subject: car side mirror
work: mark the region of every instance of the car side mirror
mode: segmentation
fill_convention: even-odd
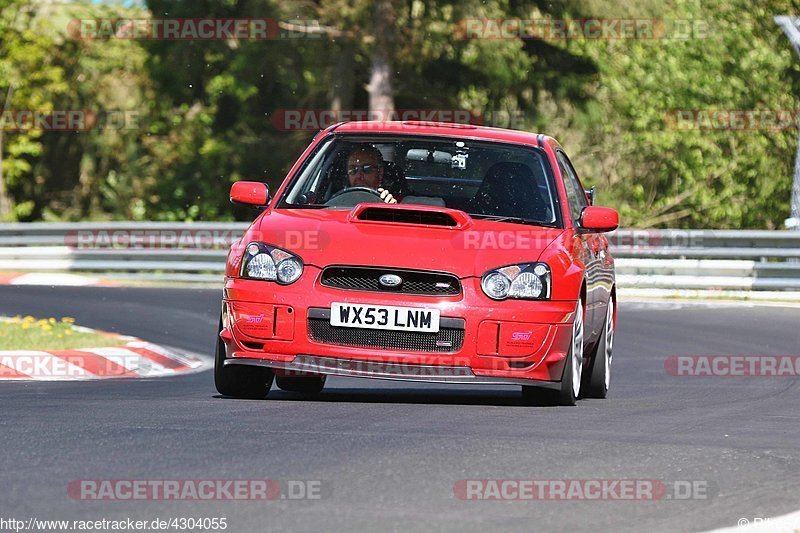
[[[239,181],[232,184],[230,195],[230,201],[233,203],[248,205],[259,207],[263,207],[267,205],[269,201],[269,194],[268,187],[265,183],[248,181]]]
[[[619,216],[617,211],[611,208],[595,206],[587,206],[582,213],[580,223],[581,228],[588,231],[601,233],[613,231],[619,227]]]
[[[586,195],[590,206],[594,204],[594,202],[596,194],[596,187],[594,186],[589,189],[585,190]]]

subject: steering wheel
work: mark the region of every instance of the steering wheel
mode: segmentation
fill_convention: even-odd
[[[364,202],[374,202],[376,198],[382,201],[380,193],[371,188],[362,186],[357,186],[353,187],[347,187],[334,194],[323,205],[336,207],[349,206],[353,207],[358,204]]]

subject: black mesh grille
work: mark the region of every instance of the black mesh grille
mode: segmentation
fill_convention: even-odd
[[[356,267],[327,267],[322,275],[321,283],[326,286],[344,289],[368,291],[440,296],[451,296],[460,294],[461,290],[460,283],[457,277],[447,274],[420,271]],[[403,281],[398,287],[385,287],[379,283],[379,278],[385,274],[395,274],[401,277]]]
[[[453,227],[457,226],[457,222],[453,217],[446,213],[417,210],[403,209],[371,208],[367,208],[359,213],[358,220],[402,223],[426,225]]]
[[[330,325],[329,319],[319,318],[308,318],[308,330],[311,340],[322,343],[346,346],[410,351],[448,353],[457,351],[462,347],[464,336],[464,330],[453,328],[440,328],[439,333],[430,333],[384,330],[379,330],[343,327]]]

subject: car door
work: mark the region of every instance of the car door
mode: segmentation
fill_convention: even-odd
[[[586,313],[586,327],[588,335],[587,340],[593,340],[600,332],[605,315],[601,295],[602,263],[601,242],[599,234],[578,232],[576,238],[580,240],[580,258],[586,269],[587,292]],[[557,149],[556,154],[559,166],[563,177],[569,203],[573,224],[576,228],[580,228],[580,218],[584,208],[590,205],[584,189],[567,156],[561,149]]]

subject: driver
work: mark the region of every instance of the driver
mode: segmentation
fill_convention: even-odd
[[[386,203],[390,204],[394,204],[398,202],[389,191],[380,187],[383,178],[384,172],[383,160],[381,152],[375,147],[370,145],[355,148],[348,156],[346,171],[350,187],[367,187],[372,189],[379,193],[382,200]]]

